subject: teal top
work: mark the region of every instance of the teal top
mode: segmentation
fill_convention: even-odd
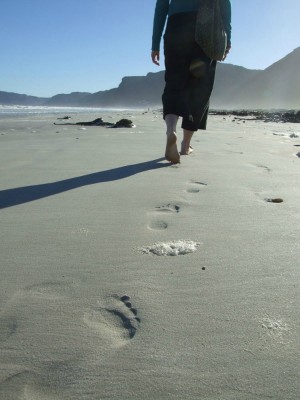
[[[152,44],[152,51],[159,51],[160,47],[160,43],[165,24],[167,18],[174,14],[178,13],[193,12],[197,12],[201,0],[157,0],[156,5],[154,17],[153,29]],[[230,44],[231,30],[231,9],[230,2],[231,1],[227,0],[225,9],[225,29],[227,33],[227,39]]]

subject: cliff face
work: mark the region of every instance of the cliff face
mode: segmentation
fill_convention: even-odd
[[[110,90],[97,92],[86,98],[84,102],[86,106],[113,107],[143,107],[159,105],[164,84],[164,72],[162,71],[157,73],[150,73],[145,76],[124,77],[118,87]]]
[[[285,57],[264,70],[252,70],[230,64],[218,63],[215,84],[211,100],[211,107],[228,109],[233,108],[266,108],[296,108],[300,108],[300,49],[299,47]],[[126,108],[156,106],[161,106],[161,97],[164,85],[164,70],[157,73],[149,73],[145,76],[124,77],[118,87],[109,90],[89,93],[74,92],[70,94],[59,94],[49,99],[44,99],[36,97],[4,92],[0,92],[0,104],[11,105],[15,104],[22,105],[72,106],[91,107],[122,107]]]

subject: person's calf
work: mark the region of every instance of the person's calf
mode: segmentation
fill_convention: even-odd
[[[179,116],[172,114],[168,114],[165,116],[165,120],[167,127],[167,140],[165,154],[166,159],[172,163],[177,164],[175,163],[180,163],[180,155],[178,151],[177,144],[177,140],[176,129]]]
[[[167,128],[167,135],[174,132],[176,133],[177,123],[179,118],[177,115],[173,114],[167,114],[165,117],[165,121]]]

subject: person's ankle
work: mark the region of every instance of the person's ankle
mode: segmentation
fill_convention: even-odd
[[[177,132],[172,129],[167,130],[169,129],[167,129],[166,134],[167,136],[175,134],[173,135],[177,136],[176,133]]]
[[[188,142],[187,142],[183,140],[181,143],[182,148],[189,149],[190,145],[190,141]]]

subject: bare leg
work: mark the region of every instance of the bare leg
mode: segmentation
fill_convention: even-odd
[[[165,116],[165,120],[167,127],[167,139],[165,155],[166,159],[172,163],[177,164],[175,163],[180,163],[180,156],[177,147],[177,141],[176,128],[179,116],[172,114],[168,114]]]
[[[185,130],[183,132],[183,140],[181,144],[181,155],[188,155],[193,152],[193,148],[190,145],[191,140],[194,133],[193,131]]]

